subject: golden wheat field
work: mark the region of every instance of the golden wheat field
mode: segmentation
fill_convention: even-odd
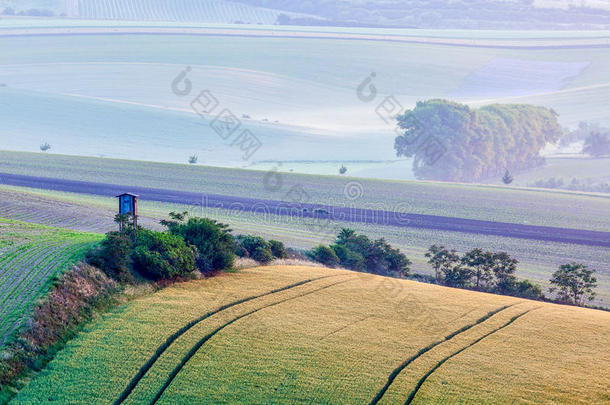
[[[610,313],[449,288],[341,270],[296,266],[274,266],[243,270],[208,279],[182,283],[122,305],[88,326],[14,398],[15,404],[62,403],[161,403],[336,404],[473,403],[586,404],[610,402]]]

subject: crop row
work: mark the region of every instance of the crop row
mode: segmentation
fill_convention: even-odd
[[[127,0],[123,1],[115,0],[81,0],[79,4],[79,13],[81,17],[89,18],[135,20],[187,21],[218,22],[231,23],[237,21],[271,24],[276,21],[278,12],[236,3],[213,0],[201,1],[176,0],[171,2],[160,0]]]
[[[2,240],[17,236],[22,240],[18,243],[8,243],[0,256],[0,345],[8,339],[12,332],[20,326],[25,318],[33,309],[38,301],[48,290],[54,279],[63,271],[67,269],[83,257],[85,252],[98,237],[62,230],[17,223],[4,224]]]

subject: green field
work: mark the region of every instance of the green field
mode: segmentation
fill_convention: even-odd
[[[130,35],[115,36],[91,35],[0,37],[0,85],[0,117],[3,123],[0,138],[13,149],[35,151],[43,141],[51,143],[55,152],[174,162],[183,162],[195,152],[202,163],[238,167],[262,160],[346,160],[392,160],[394,132],[374,111],[386,95],[394,95],[404,107],[410,107],[418,100],[444,96],[476,105],[489,102],[521,102],[539,104],[556,109],[563,125],[574,125],[582,119],[610,124],[610,117],[603,105],[610,96],[607,48],[513,49],[357,40],[305,38],[270,38],[182,35]],[[219,101],[222,108],[229,108],[237,117],[250,116],[241,123],[259,137],[264,145],[248,163],[241,159],[242,153],[218,137],[208,125],[211,119],[202,119],[191,111],[190,102],[202,89],[209,89]],[[423,38],[487,39],[506,38],[523,44],[543,37],[554,41],[603,36],[608,33],[524,33],[490,32],[381,30],[282,28],[276,32],[322,32],[397,35],[413,35]],[[182,98],[172,93],[169,84],[187,65],[192,67],[193,94]],[[373,102],[365,103],[356,98],[356,88],[372,72],[376,73],[375,85],[379,95]],[[214,26],[218,30],[242,29],[249,33],[266,27]],[[30,23],[17,21],[2,22],[5,32]],[[98,26],[104,23],[77,21],[82,26]],[[62,25],[46,20],[39,24]],[[472,83],[473,77],[488,80]]]
[[[159,221],[167,218],[167,213],[173,211],[179,212],[186,211],[195,216],[205,216],[230,224],[235,233],[248,233],[260,235],[268,239],[278,239],[295,248],[308,249],[318,244],[331,242],[342,227],[348,227],[375,238],[384,238],[407,254],[413,262],[412,269],[415,273],[432,274],[432,270],[423,255],[432,243],[441,243],[464,252],[476,247],[497,251],[507,251],[520,262],[517,273],[519,277],[532,279],[547,288],[549,278],[559,265],[574,261],[584,263],[597,270],[599,283],[598,295],[593,304],[607,306],[610,301],[610,249],[482,235],[387,226],[377,226],[337,221],[319,224],[312,228],[312,224],[296,218],[268,214],[154,202],[141,200],[139,204],[140,222],[146,227],[160,229]],[[116,209],[116,199],[87,195],[0,186],[0,198],[11,203],[4,203],[0,208],[0,215],[22,220],[87,231],[104,232],[117,229],[113,219]]]
[[[36,302],[46,293],[55,277],[68,269],[79,260],[83,258],[86,251],[95,243],[101,240],[101,235],[77,232],[14,221],[8,219],[0,218],[0,346],[4,344],[11,336],[13,332],[19,328],[35,306]]]
[[[286,200],[285,196],[295,186],[302,187],[309,197],[309,202],[321,204],[390,210],[395,211],[496,221],[606,231],[610,228],[610,197],[583,193],[571,193],[490,186],[432,182],[406,181],[389,181],[332,176],[304,175],[293,173],[281,173],[281,183],[279,189],[275,182],[276,178],[263,171],[241,170],[213,167],[66,156],[49,154],[0,151],[0,173],[8,173],[137,186],[197,192],[204,194],[217,194],[275,200]],[[346,187],[353,182],[358,183],[358,193],[354,199],[346,195]],[[285,170],[282,166],[267,164],[266,169]]]
[[[87,327],[15,398],[14,404],[31,404],[52,401],[62,403],[111,403],[123,398],[125,403],[227,403],[299,403],[364,404],[380,398],[379,403],[403,403],[411,397],[415,403],[442,403],[460,398],[461,403],[545,403],[584,404],[608,402],[610,313],[562,306],[391,279],[347,271],[297,267],[268,267],[246,270],[206,280],[180,284],[119,307]]]

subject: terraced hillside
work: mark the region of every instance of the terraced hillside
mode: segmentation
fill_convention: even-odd
[[[265,267],[178,285],[119,307],[76,338],[15,399],[16,405],[55,401],[59,403],[327,403],[331,404],[396,403],[439,403],[458,396],[465,403],[546,403],[587,404],[608,402],[607,383],[610,377],[610,313],[453,289],[340,270],[299,267]]]
[[[82,258],[87,249],[101,238],[99,235],[76,232],[23,223],[0,218],[0,346],[9,338],[12,332],[16,330],[35,305],[36,301],[46,292],[54,278]]]

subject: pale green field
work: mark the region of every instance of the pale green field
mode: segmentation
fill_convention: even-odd
[[[206,280],[180,284],[114,309],[75,338],[14,400],[15,405],[55,401],[63,403],[110,403],[124,397],[124,403],[183,403],[299,403],[364,404],[380,396],[380,403],[402,403],[412,396],[417,404],[455,401],[458,397],[462,403],[542,403],[587,404],[608,402],[610,313],[555,305],[390,279],[347,271],[297,267],[268,267],[246,270]],[[394,371],[396,375],[382,396],[380,392]]]
[[[386,95],[394,95],[404,107],[411,107],[418,100],[439,97],[451,98],[477,105],[492,102],[518,102],[539,104],[554,108],[565,126],[584,120],[610,124],[610,116],[603,105],[610,96],[608,78],[609,54],[606,48],[542,49],[507,49],[356,40],[287,38],[211,37],[188,35],[171,35],[67,36],[0,37],[0,85],[0,117],[3,123],[0,140],[14,149],[35,151],[43,141],[50,142],[56,152],[184,163],[189,155],[197,153],[202,163],[238,167],[260,160],[356,160],[388,160],[394,158],[392,125],[384,122],[375,111]],[[228,108],[238,117],[249,115],[242,123],[260,138],[264,146],[246,163],[241,158],[243,154],[218,137],[208,125],[211,119],[203,119],[191,112],[190,101],[203,89],[209,89],[219,101],[221,108]],[[514,38],[524,42],[537,37],[550,37],[551,33],[464,32],[458,31],[424,31],[410,34],[434,37]],[[180,97],[171,92],[170,83],[187,65],[193,67],[190,76],[195,90],[189,97]],[[356,97],[356,88],[372,72],[376,73],[377,100],[365,104]],[[464,92],[463,87],[473,74],[491,75],[487,81]],[[605,33],[554,33],[556,41],[577,36],[597,36]],[[494,61],[518,66],[500,72],[485,66]],[[476,95],[483,90],[491,96]],[[586,67],[573,70],[573,64]],[[409,30],[395,34],[410,35]],[[7,26],[21,23],[8,21]]]

